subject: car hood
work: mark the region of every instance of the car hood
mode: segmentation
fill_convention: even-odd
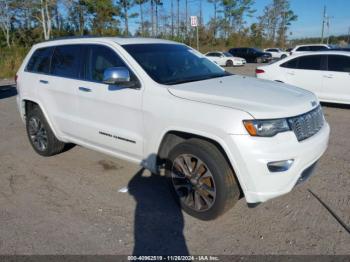
[[[289,117],[298,115],[310,111],[318,105],[318,101],[315,95],[309,91],[281,83],[258,79],[251,77],[233,75],[224,77],[175,85],[168,87],[168,91],[175,96],[184,99],[242,110],[250,114],[255,118],[260,119],[265,119]]]

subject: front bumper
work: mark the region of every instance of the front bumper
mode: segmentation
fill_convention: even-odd
[[[241,60],[234,60],[233,63],[234,66],[240,66],[244,65],[243,61]]]
[[[326,121],[321,130],[310,138],[300,142],[296,138],[294,132],[287,132],[281,133],[271,138],[255,137],[247,135],[231,135],[231,158],[238,178],[245,195],[246,201],[250,203],[264,202],[270,199],[290,192],[304,172],[310,167],[320,158],[327,148],[328,144],[330,129]],[[292,165],[287,171],[279,172],[270,172],[266,163],[277,161],[288,160],[293,159],[294,161]]]
[[[273,59],[272,55],[271,57],[267,57],[263,56],[262,58],[262,62],[269,62],[273,60]]]

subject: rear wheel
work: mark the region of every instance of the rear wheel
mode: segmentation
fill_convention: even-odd
[[[262,58],[256,58],[256,63],[262,63]]]
[[[58,140],[55,136],[45,118],[41,110],[37,105],[27,113],[26,118],[26,128],[28,137],[31,144],[34,150],[39,154],[43,156],[51,156],[59,153],[63,151],[66,144]]]
[[[226,63],[226,67],[233,67],[233,61],[231,60],[227,60]]]
[[[232,170],[226,159],[216,146],[208,142],[197,139],[191,139],[174,147],[169,154],[166,169],[166,175],[174,195],[185,212],[197,218],[204,220],[210,220],[216,218],[231,208],[237,201],[240,195],[239,187]]]
[[[287,55],[283,54],[281,57],[281,59],[283,59],[287,57]]]

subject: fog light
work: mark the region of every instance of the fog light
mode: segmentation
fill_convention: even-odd
[[[294,161],[293,159],[289,159],[291,160],[286,160],[273,162],[269,162],[267,165],[268,168],[270,172],[280,172],[287,171],[292,165]]]

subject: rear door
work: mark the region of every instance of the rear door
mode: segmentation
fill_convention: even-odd
[[[79,132],[80,127],[77,116],[77,91],[75,88],[75,83],[81,76],[81,45],[61,45],[55,47],[53,53],[51,61],[50,74],[50,78],[43,78],[44,82],[42,82],[42,91],[39,95],[52,116],[55,123],[58,127],[58,130],[69,136],[76,136]]]
[[[321,55],[307,55],[298,57],[287,62],[280,66],[285,67],[285,78],[287,83],[300,87],[313,92],[319,95],[322,91],[323,79],[323,75],[325,68],[325,61],[326,57]]]
[[[212,52],[207,55],[211,61],[215,62],[216,64],[220,65],[221,61],[220,56],[221,55],[216,52]]]
[[[350,103],[350,56],[340,55],[328,55],[328,71],[323,74],[323,78],[324,83],[322,95],[322,99],[326,100],[343,103]]]
[[[93,45],[87,45],[84,50],[84,79],[75,85],[75,89],[79,92],[78,106],[80,129],[79,139],[88,144],[99,147],[117,154],[136,160],[142,159],[143,153],[143,122],[142,99],[142,88],[127,88],[115,85],[109,85],[102,82],[105,69],[113,67],[128,67],[121,57],[116,52],[116,50],[104,45],[95,44]],[[138,81],[135,75],[130,71],[132,80],[136,82]]]
[[[72,86],[72,78],[78,78],[78,75],[80,56],[79,48],[70,46],[54,46],[39,49],[35,51],[28,63],[24,73],[25,78],[23,80],[31,84],[35,92],[35,96],[41,104],[42,108],[47,115],[54,129],[58,132],[60,136],[72,133],[73,127],[73,120],[76,115],[76,90]],[[68,72],[70,74],[65,74],[64,72]]]

